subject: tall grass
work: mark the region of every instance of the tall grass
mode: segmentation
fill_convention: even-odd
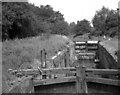
[[[34,59],[36,59],[40,60],[41,54],[40,56],[40,51],[44,49],[46,50],[47,54],[47,58],[51,57],[51,56],[55,55],[56,51],[63,49],[65,46],[67,42],[68,44],[68,40],[64,39],[60,36],[51,35],[51,36],[47,37],[49,36],[42,36],[41,38],[41,36],[29,38],[23,39],[8,40],[4,42],[3,41],[2,48],[2,66],[3,70],[2,71],[3,75],[2,79],[3,85],[3,92],[6,92],[7,88],[9,88],[9,84],[8,86],[7,82],[15,79],[15,76],[10,76],[12,75],[8,74],[7,70],[10,69],[16,69],[25,68],[29,68],[29,66],[33,64]]]

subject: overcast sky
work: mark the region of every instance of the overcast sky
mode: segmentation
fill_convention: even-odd
[[[79,21],[85,19],[89,20],[90,22],[91,20],[95,14],[96,10],[98,10],[102,8],[102,6],[104,6],[110,9],[112,9],[116,10],[118,7],[118,3],[120,0],[27,0],[31,3],[33,3],[37,6],[44,5],[51,5],[55,11],[59,11],[63,14],[65,19],[68,23],[72,22],[76,22],[75,23],[79,20]]]

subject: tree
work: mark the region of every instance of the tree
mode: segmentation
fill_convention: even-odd
[[[39,7],[41,8],[38,8],[37,15],[38,15],[43,18],[43,20],[49,19],[53,14],[54,16],[54,12],[53,8],[49,5],[43,6],[43,5]]]
[[[75,28],[76,24],[73,22],[72,21],[69,25],[70,30],[70,34],[73,35],[75,35]]]
[[[53,14],[54,16],[54,12],[53,9],[49,6],[48,5],[41,8],[35,6],[26,2],[27,3],[14,2],[10,2],[8,3],[6,2],[2,4],[2,38],[3,40],[7,39],[22,38],[33,36],[40,35],[38,34],[47,32],[48,28],[47,30],[48,25],[45,23],[43,22],[46,22],[48,18],[52,16]]]
[[[29,7],[28,3],[13,2],[9,2],[9,3],[6,2],[2,4],[2,39],[6,39],[8,38],[12,39],[18,37],[18,38],[25,37],[29,35],[30,35],[31,32],[32,34],[32,30],[29,28],[31,27],[30,20],[29,11],[30,13],[29,8]]]
[[[109,13],[109,9],[104,7],[104,5],[101,10],[97,11],[96,12],[96,13],[92,21],[93,23],[93,25],[97,31],[101,31],[101,32],[103,35],[106,30],[106,23],[105,22]]]
[[[84,19],[85,20],[78,21],[76,27],[75,25],[75,30],[74,30],[76,34],[83,34],[90,33],[91,32],[91,28],[90,23],[88,20]]]
[[[112,10],[111,10],[109,14],[111,15],[108,15],[107,19],[106,20],[106,32],[107,30],[106,34],[107,34],[111,37],[115,37],[113,36],[117,35],[118,29],[118,23],[119,19],[118,21],[118,15],[116,11]]]
[[[69,33],[69,27],[67,22],[61,21],[57,21],[57,22],[53,24],[52,31],[51,33],[55,34],[68,35]]]
[[[117,35],[118,25],[118,15],[116,11],[114,10],[109,10],[108,8],[102,7],[102,9],[98,11],[96,11],[96,13],[93,19],[92,20],[93,26],[95,29],[95,31],[94,33],[97,34],[98,36],[107,35],[112,37],[116,35]],[[99,32],[97,33],[95,33],[95,32]]]
[[[29,4],[28,2],[23,3],[19,2],[8,2],[10,3],[4,2],[2,5],[2,36],[2,40],[8,39],[23,38],[27,37],[36,36],[45,33],[50,33],[52,32],[60,34],[67,34],[69,28],[67,22],[64,21],[64,18],[62,14],[58,11],[54,11],[52,7],[49,5],[43,6],[38,7],[33,4]]]

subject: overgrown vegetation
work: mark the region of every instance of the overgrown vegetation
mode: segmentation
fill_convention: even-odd
[[[45,38],[47,39],[42,39],[44,38],[40,36],[36,37],[28,38],[24,39],[20,39],[10,40],[3,42],[2,49],[2,75],[3,73],[2,78],[2,86],[3,92],[7,92],[10,89],[11,85],[9,85],[9,82],[13,80],[15,80],[16,77],[11,75],[11,74],[8,73],[8,69],[23,69],[23,68],[25,69],[30,67],[34,65],[34,60],[36,59],[40,61],[41,61],[41,50],[44,50],[44,48],[47,54],[46,56],[47,61],[53,56],[60,50],[63,51],[61,50],[65,49],[67,43],[69,43],[69,40],[59,35],[52,35],[48,37]]]

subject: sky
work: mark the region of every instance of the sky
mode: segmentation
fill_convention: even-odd
[[[118,7],[118,3],[120,0],[28,0],[28,2],[33,3],[36,5],[34,6],[47,5],[51,5],[55,11],[59,11],[64,15],[65,21],[67,21],[69,23],[73,22],[77,23],[76,22],[81,20],[86,19],[90,21],[91,21],[94,16],[96,11],[101,9],[103,5],[104,6],[107,7],[107,8],[116,10]]]

